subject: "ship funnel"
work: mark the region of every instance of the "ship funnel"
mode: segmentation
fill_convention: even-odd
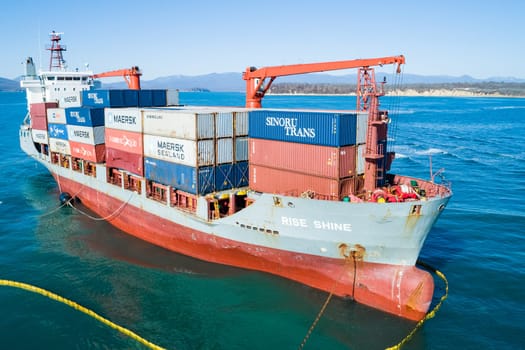
[[[25,76],[30,77],[36,77],[36,70],[32,57],[28,57],[25,64],[26,66],[26,71]]]

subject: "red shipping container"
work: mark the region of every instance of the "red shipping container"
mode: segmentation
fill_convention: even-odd
[[[33,116],[32,114],[31,119],[31,128],[37,130],[47,131],[48,129],[47,117],[43,116]]]
[[[249,169],[249,180],[250,188],[255,191],[293,196],[304,196],[309,194],[313,194],[313,198],[332,200],[339,200],[343,197],[352,193],[354,189],[355,182],[354,177],[339,179],[334,179],[323,177],[309,175],[285,170],[250,164]]]
[[[122,169],[130,172],[137,175],[142,176],[144,175],[144,166],[143,168],[144,159],[142,155],[136,154],[115,149],[106,147],[106,163],[107,167],[114,168]]]
[[[105,128],[105,142],[107,147],[135,154],[142,155],[143,153],[143,138],[141,133],[127,131],[107,128]]]
[[[50,108],[56,108],[58,107],[58,103],[54,102],[43,102],[41,103],[36,103],[30,104],[30,113],[32,117],[43,117],[47,118],[47,109]]]
[[[105,145],[103,144],[93,145],[81,143],[79,142],[69,141],[71,153],[72,156],[93,162],[100,163],[104,162],[105,158]]]
[[[250,164],[260,165],[312,175],[336,179],[355,175],[356,159],[356,146],[333,147],[269,140],[249,138],[249,160]]]

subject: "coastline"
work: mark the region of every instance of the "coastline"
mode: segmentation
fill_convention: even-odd
[[[406,96],[415,97],[419,96],[424,97],[484,97],[507,98],[525,98],[525,95],[514,95],[502,94],[498,92],[490,93],[460,90],[452,89],[454,90],[446,89],[435,89],[420,91],[413,89],[399,89],[401,90],[387,91],[384,96]],[[319,93],[301,93],[267,93],[267,95],[284,96],[351,96],[355,97],[356,93],[340,93],[342,94],[330,93],[325,94]]]

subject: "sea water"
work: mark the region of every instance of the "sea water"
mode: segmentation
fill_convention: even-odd
[[[95,221],[68,208],[59,208],[58,189],[49,173],[18,148],[18,127],[26,113],[25,95],[19,92],[2,92],[0,99],[0,278],[34,284],[73,300],[158,345],[171,349],[298,349],[327,297],[327,293],[267,274],[206,263],[170,252],[129,236],[102,221]],[[454,195],[448,206],[431,231],[421,253],[421,259],[444,273],[449,283],[449,295],[435,317],[427,321],[404,349],[525,349],[525,140],[525,98],[504,98],[384,97],[381,107],[391,110],[389,146],[396,154],[392,172],[451,182]],[[0,349],[146,349],[143,345],[107,326],[65,305],[36,294],[9,287],[0,287]],[[381,349],[396,344],[412,330],[414,323],[340,298],[333,298],[305,344],[303,349]],[[263,102],[265,107],[287,107],[355,109],[355,96],[267,96]],[[192,105],[243,105],[244,94],[238,93],[182,93],[180,102]],[[433,306],[444,293],[444,283],[437,279]]]

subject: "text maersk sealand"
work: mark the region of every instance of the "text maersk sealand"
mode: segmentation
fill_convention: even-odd
[[[421,320],[431,304],[434,287],[432,275],[414,266],[428,233],[450,199],[451,191],[447,185],[388,173],[394,154],[386,151],[389,113],[378,109],[383,86],[375,84],[373,65],[404,64],[404,56],[311,64],[247,69],[243,76],[247,83],[247,108],[179,106],[167,90],[140,90],[138,69],[126,70],[132,90],[95,90],[93,72],[65,71],[59,34],[52,33],[51,68],[37,75],[31,59],[27,59],[27,72],[20,85],[27,91],[28,114],[20,130],[20,142],[23,150],[47,168],[59,184],[60,191],[74,197],[116,227],[148,242],[207,261],[267,272],[297,281],[411,320]],[[273,80],[265,84],[265,79],[285,75],[345,68],[358,68],[357,111],[281,110],[261,109],[261,100]],[[88,138],[84,141],[52,138],[57,117],[64,114],[60,131],[75,123],[88,133],[105,126],[106,140]],[[145,154],[145,147],[125,147],[119,140],[133,140],[137,146],[152,138],[166,140],[158,148],[177,153],[183,152],[180,142],[195,150],[181,157],[156,157],[155,153]],[[70,107],[91,109],[104,108],[104,125],[96,125],[68,113]],[[270,142],[274,151],[270,152],[256,148],[261,141]],[[299,171],[292,165],[298,161],[309,166]]]

